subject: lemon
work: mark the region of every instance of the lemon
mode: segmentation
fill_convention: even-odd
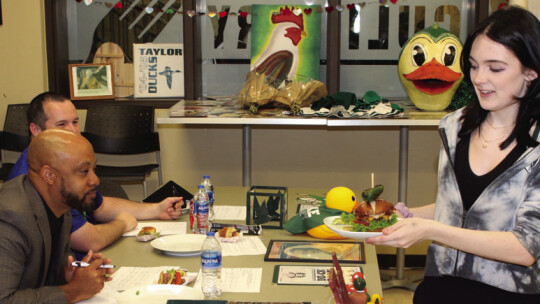
[[[346,212],[351,213],[356,204],[356,196],[354,192],[350,189],[345,187],[335,187],[330,190],[326,195],[326,207],[329,208],[341,210]]]

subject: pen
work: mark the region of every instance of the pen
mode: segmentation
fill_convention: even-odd
[[[75,261],[74,263],[73,261],[71,265],[75,267],[82,267],[82,268],[90,266],[90,264],[86,262],[79,261]],[[99,267],[100,268],[112,269],[116,267],[114,266],[116,265],[104,264]]]

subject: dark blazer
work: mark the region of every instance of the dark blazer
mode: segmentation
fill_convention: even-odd
[[[69,210],[63,215],[64,219],[58,244],[60,247],[57,252],[64,253],[58,256],[51,257],[51,237],[48,219],[43,200],[26,176],[22,175],[3,184],[0,190],[0,303],[65,303],[65,293],[57,286],[65,284],[64,269],[67,262],[67,256],[71,253],[69,239],[72,220]]]

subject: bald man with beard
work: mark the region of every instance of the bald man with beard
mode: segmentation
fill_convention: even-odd
[[[81,135],[61,129],[51,129],[42,132],[31,141],[28,150],[29,172],[5,183],[0,190],[0,303],[73,303],[90,298],[101,290],[113,271],[98,267],[103,264],[109,264],[110,260],[102,258],[100,254],[94,254],[90,251],[82,260],[91,264],[86,268],[75,268],[70,265],[74,261],[70,247],[70,233],[72,222],[70,208],[83,210],[92,206],[99,180],[94,171],[96,160],[91,144]]]

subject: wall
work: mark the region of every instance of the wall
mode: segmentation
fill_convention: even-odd
[[[29,102],[34,96],[48,88],[46,62],[46,52],[43,1],[27,0],[19,0],[17,1],[1,1],[3,23],[0,27],[0,66],[3,70],[0,74],[0,125],[3,126],[6,109],[8,104],[25,103]]]

